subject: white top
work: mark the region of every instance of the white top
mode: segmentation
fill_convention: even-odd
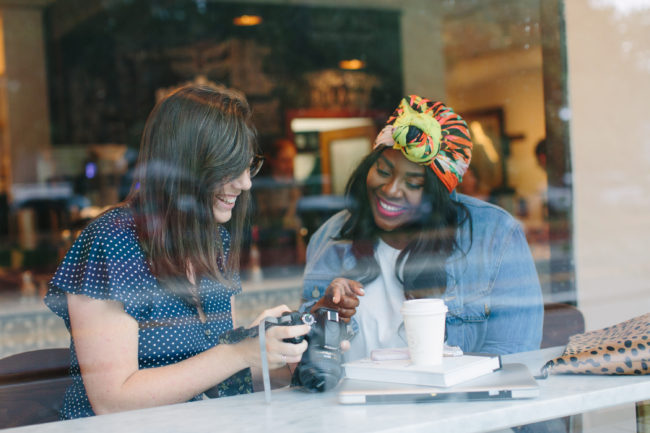
[[[355,317],[359,325],[359,331],[351,341],[351,348],[343,354],[344,361],[348,362],[370,356],[372,350],[380,348],[406,347],[407,343],[400,310],[405,299],[403,286],[395,275],[395,264],[400,251],[379,240],[374,255],[381,269],[381,275],[370,283],[364,286],[365,295],[358,298],[360,302]]]

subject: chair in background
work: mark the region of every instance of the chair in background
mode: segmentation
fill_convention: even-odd
[[[570,304],[558,303],[549,303],[544,305],[544,315],[543,334],[541,348],[557,346],[563,346],[567,344],[570,336],[585,332],[585,323],[583,314],[578,308]]]
[[[70,353],[69,348],[59,348],[55,349],[44,349],[20,353],[0,359],[0,429],[54,421],[58,420],[58,412],[62,405],[65,392],[72,381],[69,375]]]
[[[583,314],[578,308],[570,304],[558,303],[549,303],[544,305],[544,317],[543,332],[541,348],[560,346],[566,346],[571,336],[585,331],[585,323]],[[582,431],[582,417],[580,414],[562,418],[565,424],[566,433],[578,433]]]

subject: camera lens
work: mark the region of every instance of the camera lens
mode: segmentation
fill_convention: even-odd
[[[338,311],[320,307],[313,315],[303,315],[303,323],[314,323],[306,338],[309,344],[307,349],[303,354],[302,358],[295,371],[292,380],[292,384],[302,386],[305,390],[313,392],[322,392],[335,387],[338,383],[342,375],[340,343],[344,334],[343,330],[344,324],[338,320]]]
[[[341,375],[340,366],[331,365],[328,367],[333,367],[333,371],[323,369],[313,365],[301,369],[299,373],[300,381],[305,389],[314,392],[322,392],[333,388],[337,385]]]

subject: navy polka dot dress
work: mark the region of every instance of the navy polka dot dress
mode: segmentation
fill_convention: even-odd
[[[231,296],[242,291],[238,276],[231,288],[215,281],[204,279],[200,282],[198,292],[207,319],[205,323],[200,322],[197,309],[162,288],[150,271],[146,257],[138,242],[134,221],[128,209],[118,207],[104,214],[94,221],[84,230],[68,252],[51,281],[45,302],[50,309],[64,320],[69,331],[70,325],[66,293],[81,294],[97,299],[115,300],[123,304],[125,312],[134,318],[139,324],[138,356],[140,369],[157,367],[175,363],[200,353],[224,341],[224,336],[233,328],[231,308]],[[74,382],[67,391],[61,414],[62,420],[94,415],[82,381],[73,339],[71,345],[71,374]],[[217,386],[219,396],[253,392],[250,371],[246,368]],[[229,234],[222,228],[221,234],[227,254],[229,243]],[[202,399],[200,395],[191,400]]]

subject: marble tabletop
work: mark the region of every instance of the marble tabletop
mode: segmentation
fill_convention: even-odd
[[[346,406],[337,403],[336,390],[321,394],[311,394],[292,389],[273,390],[271,403],[267,404],[262,393],[188,403],[69,421],[51,423],[4,430],[8,432],[62,433],[71,431],[94,433],[112,433],[126,428],[131,432],[145,433],[176,432],[267,432],[271,433],[294,432],[337,432],[353,430],[357,433],[384,432],[429,432],[436,431],[467,433],[489,431],[650,399],[650,376],[616,376],[552,375],[548,379],[540,380],[541,394],[539,398],[525,400],[376,405]],[[504,356],[504,362],[523,362],[535,373],[545,362],[561,352],[561,348],[551,348],[543,350]]]

